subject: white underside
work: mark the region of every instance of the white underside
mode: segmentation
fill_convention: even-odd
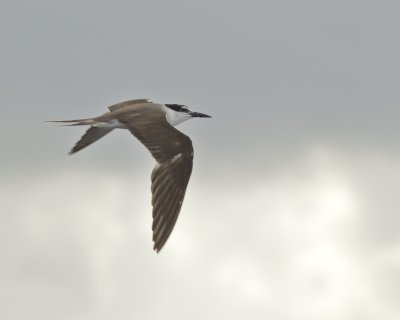
[[[98,128],[113,129],[119,128],[122,129],[127,129],[126,125],[119,122],[118,120],[114,119],[112,121],[108,122],[104,122],[96,124],[93,126]]]

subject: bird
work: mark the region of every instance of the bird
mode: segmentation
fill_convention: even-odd
[[[55,121],[48,121],[62,123],[67,126],[90,126],[78,142],[74,145],[69,154],[74,154],[98,140],[115,129],[126,129],[145,146],[157,162],[151,174],[152,214],[153,249],[158,253],[163,247],[168,239],[174,227],[181,209],[188,183],[192,172],[194,152],[191,139],[180,131],[174,128],[176,125],[192,118],[212,118],[209,115],[192,111],[185,105],[177,104],[167,104],[155,103],[149,99],[136,99],[122,102],[108,107],[109,111],[97,117],[73,120]]]

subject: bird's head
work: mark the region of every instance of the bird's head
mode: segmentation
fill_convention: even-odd
[[[167,113],[167,118],[171,125],[175,125],[182,122],[192,118],[198,117],[203,118],[212,118],[209,115],[192,111],[185,105],[173,104],[165,104],[166,107],[171,111]]]
[[[211,116],[205,114],[192,111],[185,105],[173,104],[166,104],[167,107],[177,112],[190,115],[190,117],[195,118],[193,117],[198,117],[211,118]]]

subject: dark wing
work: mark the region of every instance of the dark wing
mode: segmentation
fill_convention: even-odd
[[[152,173],[152,186],[153,224],[152,224],[154,248],[157,252],[164,246],[172,231],[180,212],[191,173],[193,161],[193,154],[189,155],[185,154],[179,154],[165,163],[159,164],[155,167]]]
[[[113,130],[112,128],[100,128],[91,126],[85,133],[81,138],[75,145],[70,152],[70,154],[72,154],[86,147],[101,138],[105,135]]]
[[[130,106],[136,104],[151,103],[151,100],[149,99],[137,99],[135,100],[131,100],[119,103],[108,107],[108,108],[111,112],[119,110],[128,106]]]
[[[164,113],[148,112],[142,109],[139,114],[134,112],[129,114],[125,114],[118,120],[125,124],[134,136],[138,138],[146,147],[151,153],[158,163],[154,169],[151,176],[152,184],[153,226],[152,224],[153,234],[154,248],[157,252],[161,250],[171,233],[179,214],[181,208],[192,169],[193,159],[193,149],[191,139],[174,128],[167,121]]]

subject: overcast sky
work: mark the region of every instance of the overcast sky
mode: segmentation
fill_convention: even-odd
[[[3,0],[0,5],[0,100],[1,104],[0,231],[0,319],[36,319],[183,319],[368,320],[400,318],[400,199],[400,125],[400,61],[400,2],[386,0],[193,1],[17,1]],[[194,169],[180,217],[169,241],[159,255],[152,252],[150,174],[155,162],[144,147],[126,131],[117,131],[72,157],[66,154],[83,133],[83,128],[60,127],[43,121],[94,117],[116,102],[147,97],[157,102],[186,104],[193,110],[214,116],[210,119],[194,119],[177,127],[192,138],[195,150]]]

